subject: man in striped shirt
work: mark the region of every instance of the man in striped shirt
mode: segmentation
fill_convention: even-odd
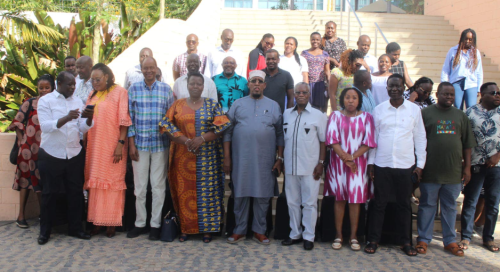
[[[148,178],[151,174],[152,206],[151,228],[149,240],[159,240],[160,232],[161,213],[165,197],[167,170],[169,150],[169,140],[167,136],[160,134],[159,123],[174,101],[173,93],[169,85],[156,80],[157,63],[153,57],[146,57],[142,63],[141,69],[144,76],[144,80],[132,84],[128,91],[129,95],[129,111],[132,123],[128,130],[129,144],[129,154],[132,161],[136,202],[136,215],[135,227],[127,234],[127,238],[134,238],[145,232],[147,214],[146,207],[146,198]]]

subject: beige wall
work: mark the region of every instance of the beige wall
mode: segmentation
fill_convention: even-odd
[[[500,65],[500,15],[500,0],[425,0],[425,15],[432,15],[443,16],[460,32],[467,28],[471,28],[475,30],[477,35],[477,45],[483,56],[488,57],[492,59],[493,64]],[[459,36],[456,37],[458,43]]]
[[[19,192],[12,189],[16,167],[9,162],[9,155],[16,137],[14,133],[0,133],[0,221],[9,220],[16,220],[19,212]],[[39,216],[39,207],[34,193],[31,192],[26,209],[25,214],[26,218],[31,218]]]

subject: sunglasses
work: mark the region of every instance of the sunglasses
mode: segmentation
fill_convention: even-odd
[[[259,79],[253,79],[249,81],[253,84],[260,84],[264,83],[264,81]]]
[[[500,91],[495,91],[493,92],[489,92],[489,94],[493,96],[498,95],[500,96]]]
[[[431,93],[431,91],[425,91],[420,87],[419,89],[423,94],[430,95]]]
[[[272,47],[274,46],[274,43],[266,42],[265,43],[266,45]]]

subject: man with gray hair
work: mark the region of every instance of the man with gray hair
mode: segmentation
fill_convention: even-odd
[[[266,86],[265,79],[266,75],[263,71],[255,70],[249,74],[249,83],[250,95],[236,100],[228,111],[227,115],[233,125],[224,134],[224,170],[226,174],[232,173],[234,200],[234,211],[236,223],[233,233],[226,241],[233,244],[244,240],[247,230],[251,199],[253,198],[253,211],[254,215],[252,227],[254,234],[253,240],[260,244],[269,245],[271,241],[265,236],[266,226],[266,215],[271,197],[278,195],[278,189],[276,177],[281,173],[283,160],[283,135],[281,110],[278,103],[264,96],[263,92]]]
[[[325,157],[325,137],[327,122],[327,116],[317,109],[313,108],[309,102],[310,94],[310,89],[309,84],[301,82],[295,85],[294,95],[296,103],[295,107],[285,110],[284,115],[283,127],[285,142],[284,156],[285,164],[285,177],[286,183],[285,190],[287,197],[287,201],[290,218],[290,224],[291,230],[289,238],[282,241],[282,245],[287,246],[298,243],[304,240],[303,247],[307,250],[312,250],[314,246],[315,231],[315,227],[317,219],[317,202],[321,176],[323,172],[323,165]],[[302,231],[301,221],[306,230]],[[301,213],[301,205],[303,208]]]

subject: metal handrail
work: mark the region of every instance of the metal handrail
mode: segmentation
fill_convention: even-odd
[[[353,13],[358,22],[359,26],[359,36],[361,36],[361,34],[363,26],[357,14],[353,8],[352,5],[349,0],[345,0],[348,4],[349,5],[348,20],[348,31],[347,44],[349,44],[350,40],[350,16],[351,12]],[[343,1],[341,0],[341,11],[340,9],[341,15],[341,27],[342,29],[343,13]]]
[[[375,21],[374,23],[376,27],[375,32],[375,57],[377,57],[377,48],[378,42],[377,44],[378,33],[380,33],[382,37],[388,45],[388,43],[389,43],[383,32],[379,26]]]

